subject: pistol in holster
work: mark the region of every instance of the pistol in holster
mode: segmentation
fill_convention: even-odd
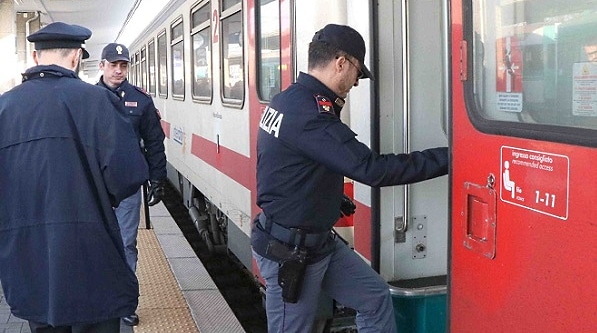
[[[297,246],[292,247],[279,241],[274,239],[269,242],[266,251],[267,255],[277,259],[280,265],[278,273],[278,283],[282,289],[282,295],[284,302],[291,303],[296,303],[299,298],[307,264],[306,261],[307,254],[306,250]]]

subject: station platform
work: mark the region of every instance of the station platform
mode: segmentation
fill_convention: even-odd
[[[139,326],[132,327],[121,325],[121,333],[176,333],[180,332],[201,333],[244,333],[245,331],[217,288],[214,282],[176,224],[162,202],[150,208],[151,229],[146,229],[143,212],[138,237],[139,260],[138,258],[137,272],[140,288],[140,294],[137,312],[140,318]],[[27,322],[12,316],[0,287],[0,333],[31,333]]]

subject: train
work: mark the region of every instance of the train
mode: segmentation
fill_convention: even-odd
[[[329,23],[348,24],[362,34],[367,46],[366,65],[374,72],[375,80],[361,80],[349,95],[341,116],[361,140],[379,153],[405,153],[437,146],[450,147],[450,175],[407,186],[373,188],[346,178],[345,189],[357,206],[355,215],[336,224],[337,231],[387,281],[395,304],[396,318],[400,332],[589,332],[597,329],[597,249],[591,240],[597,237],[596,213],[597,177],[591,166],[597,158],[597,8],[592,0],[520,0],[385,0],[172,0],[131,44],[130,81],[151,93],[162,118],[170,181],[175,185],[209,250],[231,252],[261,282],[250,249],[250,226],[259,209],[256,204],[256,139],[261,116],[272,96],[292,84],[300,71],[307,72],[307,49],[314,32]],[[332,331],[339,305],[323,299],[319,331]]]

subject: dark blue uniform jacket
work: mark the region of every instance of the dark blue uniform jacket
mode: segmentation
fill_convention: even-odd
[[[138,300],[138,281],[126,262],[119,228],[113,209],[123,199],[135,193],[147,177],[147,166],[136,141],[134,132],[129,122],[122,116],[118,99],[107,90],[82,82],[73,71],[52,65],[32,67],[24,75],[24,82],[0,97],[0,277],[7,301],[14,315],[27,320],[54,325],[68,325],[93,322],[125,316],[135,311]]]
[[[141,89],[132,85],[126,80],[122,83],[116,89],[112,89],[105,85],[102,77],[97,84],[111,91],[119,97],[127,115],[137,135],[138,139],[144,145],[145,154],[149,167],[150,180],[166,180],[166,161],[164,143],[165,136],[161,126],[159,113],[154,104],[151,96]]]
[[[323,232],[331,230],[340,215],[340,206],[343,193],[344,176],[373,187],[412,183],[444,175],[448,172],[448,159],[447,148],[435,148],[409,154],[376,154],[356,139],[356,134],[339,119],[341,107],[334,102],[338,97],[322,83],[308,74],[300,73],[297,82],[281,93],[275,96],[261,118],[257,146],[257,203],[269,220],[282,226],[298,228],[311,232]],[[262,256],[266,239],[260,229],[252,233],[254,249]]]

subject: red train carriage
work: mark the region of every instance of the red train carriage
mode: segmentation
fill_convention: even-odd
[[[597,45],[597,11],[591,1],[574,1],[564,4],[558,1],[452,1],[452,76],[453,116],[451,142],[453,152],[449,282],[449,327],[451,332],[591,332],[597,328],[597,250],[590,240],[597,236],[596,211],[591,201],[597,194],[593,185],[596,180],[592,165],[596,157],[597,63],[593,53]]]

